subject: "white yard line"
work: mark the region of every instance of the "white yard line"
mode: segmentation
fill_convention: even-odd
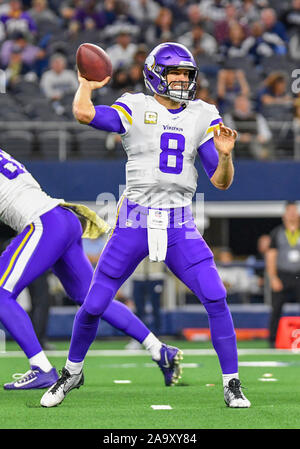
[[[108,357],[121,356],[149,356],[149,353],[145,350],[115,350],[90,350],[87,355],[87,357],[110,356]],[[299,354],[300,350],[285,350],[269,349],[241,349],[237,351],[240,356],[247,355],[288,355]],[[183,355],[190,356],[188,355],[200,356],[204,355],[205,356],[216,356],[216,352],[212,349],[183,349]],[[8,351],[6,352],[0,352],[0,358],[21,358],[26,356],[22,351]],[[45,351],[46,355],[50,357],[67,357],[68,353],[68,350],[54,350],[52,351]]]

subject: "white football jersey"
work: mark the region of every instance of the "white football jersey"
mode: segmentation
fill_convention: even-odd
[[[194,164],[199,146],[213,137],[213,129],[220,120],[220,116],[215,106],[200,100],[190,101],[182,111],[175,113],[170,112],[152,96],[144,95],[143,93],[133,94],[126,93],[111,106],[118,111],[120,118],[125,129],[125,133],[121,135],[123,145],[128,157],[126,168],[126,189],[124,193],[128,199],[143,206],[168,208],[183,207],[190,204],[196,189],[198,174]]]
[[[0,149],[0,220],[15,230],[19,233],[29,224],[44,213],[52,209],[64,200],[51,198],[43,191],[38,183],[21,163],[12,158],[8,153]]]

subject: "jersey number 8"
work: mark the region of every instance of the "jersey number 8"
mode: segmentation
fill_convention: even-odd
[[[183,167],[183,154],[185,147],[185,139],[183,135],[175,133],[164,133],[161,135],[160,146],[161,151],[159,167],[162,172],[172,174],[181,174]]]

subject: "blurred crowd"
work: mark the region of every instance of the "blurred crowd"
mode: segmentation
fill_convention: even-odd
[[[286,157],[300,158],[300,94],[296,77],[300,59],[300,0],[94,0],[0,0],[0,69],[5,72],[7,95],[1,95],[0,121],[42,120],[47,121],[73,121],[71,104],[77,85],[76,62],[76,51],[81,43],[90,42],[100,45],[110,56],[114,71],[112,79],[107,87],[94,93],[94,103],[110,104],[125,91],[145,91],[142,72],[145,57],[152,48],[161,42],[175,41],[186,45],[194,55],[200,72],[197,97],[217,106],[227,125],[236,128],[239,135],[235,153],[236,158],[272,159]],[[119,144],[111,140],[110,145]]]

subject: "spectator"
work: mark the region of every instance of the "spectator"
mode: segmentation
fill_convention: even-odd
[[[174,38],[173,19],[173,15],[171,9],[163,7],[160,10],[154,23],[149,27],[144,36],[147,44],[152,47],[160,43],[168,41],[172,41]]]
[[[51,57],[50,62],[50,70],[46,71],[43,75],[41,79],[40,86],[47,98],[48,98],[52,101],[61,100],[64,95],[75,92],[78,86],[78,83],[76,75],[74,71],[66,69],[66,60],[64,56],[56,54]]]
[[[211,93],[208,80],[204,77],[202,73],[200,73],[198,77],[197,82],[196,99],[200,99],[210,104],[212,104],[216,105],[216,102]]]
[[[283,55],[286,54],[286,45],[284,41],[275,33],[270,32],[266,32],[262,23],[258,21],[259,22],[255,22],[251,25],[250,36],[244,40],[243,46],[245,53],[250,55],[252,58],[254,63],[257,65],[261,64],[262,59],[267,58],[275,54],[279,54]]]
[[[182,37],[178,39],[178,42],[182,44],[191,49],[192,52],[195,58],[196,57],[203,55],[213,56],[217,51],[217,43],[214,37],[208,33],[204,31],[203,25],[199,23],[193,26],[192,30],[184,34]]]
[[[215,23],[216,22],[224,20],[226,16],[225,8],[226,4],[226,0],[202,0],[199,6],[200,6],[200,11],[203,16],[204,16],[205,20],[211,21]]]
[[[248,25],[260,19],[260,12],[256,0],[243,0],[239,5],[239,9],[240,23],[244,25]]]
[[[21,57],[22,64],[25,69],[24,74],[31,70],[34,70],[36,61],[45,57],[45,51],[36,46],[29,43],[27,36],[21,32],[17,32],[13,34],[11,39],[4,42],[1,48],[0,53],[0,61],[2,68],[6,68],[10,65],[11,61],[12,55],[18,53]]]
[[[144,27],[154,22],[159,12],[159,5],[153,0],[130,0],[129,5],[129,9],[128,11],[131,16],[135,18],[136,22],[140,23],[143,30],[144,30]]]
[[[70,21],[74,18],[75,12],[75,2],[72,0],[64,0],[60,6],[59,10],[59,14],[62,18],[64,22],[64,27],[66,27]],[[79,4],[79,1],[76,2]]]
[[[84,30],[81,30],[80,24],[72,19],[58,32],[51,34],[50,38],[47,42],[47,54],[50,56],[54,54],[61,54],[65,55],[68,60],[68,65],[74,67],[76,63],[76,52],[80,44],[84,42],[92,42],[94,41],[84,39],[84,34],[88,31]],[[44,68],[44,72],[48,68],[49,64],[49,60],[47,65],[48,66]],[[95,41],[98,42],[98,39]]]
[[[291,37],[289,41],[289,54],[292,59],[296,61],[299,61],[300,59],[300,38],[299,33],[294,33]]]
[[[116,0],[104,0],[104,4],[101,10],[105,21],[106,26],[109,25],[113,24],[116,21],[117,17],[116,4]]]
[[[227,125],[238,132],[238,137],[236,142],[235,151],[236,156],[241,157],[253,157],[257,159],[267,159],[271,157],[272,153],[271,143],[272,135],[268,124],[265,118],[260,114],[255,112],[248,97],[244,95],[238,95],[234,101],[234,108],[232,112],[224,115],[224,120]]]
[[[140,44],[137,48],[133,58],[134,63],[140,64],[143,68],[145,61],[146,57],[149,52],[148,48],[144,44]]]
[[[228,112],[233,108],[234,101],[237,95],[241,95],[248,96],[250,92],[249,86],[244,73],[243,70],[239,70],[231,68],[229,64],[227,69],[222,69],[218,72],[217,87],[217,100],[218,104],[221,114]]]
[[[137,45],[132,42],[132,36],[129,29],[125,29],[119,33],[116,39],[116,43],[113,45],[107,48],[107,53],[111,59],[112,65],[114,70],[121,68],[130,66],[133,61],[134,56],[137,50]]]
[[[225,62],[229,58],[244,57],[247,53],[243,45],[245,38],[245,33],[243,27],[239,23],[235,22],[229,26],[228,37],[223,43],[220,48],[220,52],[222,55]]]
[[[113,39],[125,29],[131,36],[137,37],[141,30],[140,24],[136,22],[135,18],[130,14],[129,9],[130,3],[126,0],[115,0],[113,7],[114,9],[115,19],[109,24],[107,24],[104,31],[104,35],[108,46],[112,44]]]
[[[286,28],[289,35],[291,35],[298,34],[300,25],[300,0],[292,0],[292,3],[288,9],[282,14],[281,18],[281,22]]]
[[[83,0],[75,10],[72,19],[80,23],[83,30],[86,26],[85,22],[89,19],[93,19],[97,29],[103,29],[106,24],[105,20],[105,16],[102,11],[98,9],[96,0]]]
[[[197,4],[193,3],[187,7],[186,18],[181,15],[180,22],[176,24],[176,33],[178,36],[182,36],[184,34],[188,32],[196,25],[204,22],[204,19],[202,15],[200,10],[200,6]]]
[[[4,23],[8,37],[10,37],[13,33],[18,32],[29,33],[34,36],[37,30],[36,25],[34,21],[28,13],[23,11],[22,4],[21,0],[9,0],[9,10],[7,14],[3,14],[0,16],[0,20]]]
[[[175,2],[172,0],[171,1],[167,0],[166,2],[162,2],[162,5],[167,7],[171,9],[173,15],[173,19],[174,27],[176,27],[176,32],[180,30],[177,29],[179,28],[181,24],[186,23],[188,19],[188,10],[190,6],[195,4],[194,0],[178,0]],[[185,29],[184,32],[188,31],[188,29]],[[199,5],[196,4],[198,8],[199,10]]]
[[[128,88],[133,92],[146,92],[145,88],[143,72],[143,68],[140,64],[134,63],[129,67],[128,72]]]
[[[50,9],[49,9],[47,0],[33,0],[32,4],[32,8],[28,10],[28,13],[32,18],[36,24],[38,29],[41,23],[45,23],[46,22],[55,24],[59,24],[59,19],[54,12]]]
[[[266,258],[267,266],[267,271],[271,287],[271,313],[269,327],[270,332],[269,339],[270,346],[274,348],[279,320],[281,316],[283,306],[285,302],[300,301],[300,284],[299,280],[300,272],[300,235],[299,214],[297,204],[293,202],[288,202],[285,206],[282,218],[282,224],[276,227],[271,233],[271,239],[270,248],[267,252]]]
[[[5,71],[6,81],[6,85],[8,90],[13,90],[15,85],[21,82],[23,76],[30,71],[30,67],[29,67],[22,61],[22,57],[21,48],[16,46],[12,48],[9,62]]]
[[[258,97],[258,110],[262,109],[266,114],[266,106],[269,110],[269,116],[272,117],[272,106],[281,106],[282,113],[286,110],[291,110],[292,108],[293,100],[292,96],[288,93],[287,88],[287,84],[286,77],[285,73],[281,72],[272,72],[266,79],[264,82],[264,88],[259,92]]]
[[[117,91],[118,92],[118,96],[122,95],[125,91],[129,84],[128,71],[127,69],[121,67],[121,68],[116,69],[113,73],[111,85],[111,87],[115,92]]]
[[[221,248],[218,253],[216,261],[217,268],[228,294],[228,302],[230,303],[249,302],[249,296],[252,291],[257,291],[257,280],[256,276],[250,274],[245,264],[240,263],[234,260],[232,252],[229,248]]]
[[[258,238],[257,243],[257,250],[255,255],[252,255],[247,258],[247,265],[249,269],[250,274],[257,276],[258,288],[259,286],[259,291],[256,296],[256,300],[258,300],[261,302],[265,302],[265,291],[269,288],[268,281],[265,276],[266,270],[265,271],[266,265],[266,254],[270,247],[271,239],[269,234],[263,234]]]
[[[235,24],[239,24],[239,18],[238,11],[234,4],[228,3],[225,8],[225,15],[224,19],[215,23],[214,35],[219,44],[221,44],[227,40],[229,39],[229,30],[231,26]]]
[[[271,8],[264,8],[261,12],[261,20],[264,27],[265,33],[269,33],[278,35],[282,41],[287,42],[288,42],[288,36],[286,32],[285,26],[279,21],[277,19],[277,15],[275,10]]]

